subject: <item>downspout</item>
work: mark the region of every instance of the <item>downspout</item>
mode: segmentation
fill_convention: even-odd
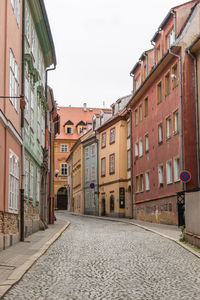
[[[189,49],[187,49],[186,52],[191,56],[194,61],[194,67],[195,85],[195,106],[196,124],[196,133],[197,147],[196,152],[197,150],[197,163],[198,181],[198,188],[200,188],[200,169],[199,152],[199,119],[198,108],[199,110],[198,103],[198,98],[197,81],[197,60],[195,56],[191,53]]]
[[[180,125],[181,137],[181,166],[182,172],[184,169],[184,159],[183,142],[183,110],[182,92],[182,69],[181,56],[176,54],[171,51],[171,48],[169,48],[169,53],[174,56],[178,58],[179,60],[179,78],[180,98]],[[185,189],[185,183],[182,182],[182,186],[183,192]]]
[[[133,143],[132,145],[133,135],[132,120],[132,110],[130,110],[130,138],[131,154],[131,218],[133,219],[134,214],[133,212],[134,208],[133,201]]]
[[[156,54],[155,50],[156,52],[155,47],[155,41],[154,43],[151,39],[151,45],[153,46],[154,52],[153,66],[157,65],[156,64]]]
[[[97,190],[98,204],[98,215],[100,215],[99,212],[99,140],[97,139],[97,135],[96,137],[97,149]],[[96,131],[95,134],[96,135]]]
[[[20,240],[23,241],[24,241],[24,176],[25,178],[24,169],[24,162],[25,158],[24,151],[24,108],[25,107],[21,106],[21,134],[22,138],[21,155],[21,184],[20,195],[21,217],[21,233]],[[21,79],[21,95],[24,95],[24,54],[25,50],[24,46],[25,36],[25,0],[23,0],[22,3],[22,55],[21,59],[22,59]]]

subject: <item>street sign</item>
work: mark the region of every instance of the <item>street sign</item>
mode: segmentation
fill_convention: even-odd
[[[188,183],[191,179],[191,173],[188,171],[185,170],[181,172],[180,175],[180,180],[185,183]]]
[[[90,188],[93,189],[95,188],[95,184],[94,183],[90,183]]]

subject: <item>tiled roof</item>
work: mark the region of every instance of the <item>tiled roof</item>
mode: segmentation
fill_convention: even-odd
[[[85,112],[83,107],[59,107],[57,111],[57,112],[60,116],[60,134],[56,135],[56,139],[64,139],[77,140],[80,136],[77,132],[76,125],[81,121],[87,123],[92,121],[92,118],[94,114],[99,114],[101,110],[104,110],[104,108],[87,108]],[[66,134],[65,131],[64,124],[70,120],[74,125],[73,130],[73,134]]]

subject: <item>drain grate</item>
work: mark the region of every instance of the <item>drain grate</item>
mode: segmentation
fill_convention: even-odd
[[[13,270],[17,267],[13,266],[5,265],[0,265],[0,270]]]

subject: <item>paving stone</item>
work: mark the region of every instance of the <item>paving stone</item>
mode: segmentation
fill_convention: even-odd
[[[93,219],[59,213],[59,217],[68,219],[72,224],[61,236],[24,276],[22,280],[10,290],[4,299],[15,299],[82,300],[132,300],[187,300],[191,299],[196,300],[200,300],[200,260],[192,254],[173,242],[160,236],[132,225]]]

